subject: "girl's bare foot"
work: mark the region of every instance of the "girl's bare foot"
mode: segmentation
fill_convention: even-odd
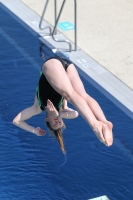
[[[101,142],[105,144],[105,139],[103,133],[103,122],[99,121],[97,121],[97,123],[94,128],[93,130],[97,137]]]
[[[93,130],[100,141],[106,145],[107,146],[111,146],[113,142],[113,137],[112,130],[113,126],[112,123],[107,121],[108,122],[105,122],[97,121],[97,124]]]
[[[103,128],[103,134],[106,142],[106,146],[111,146],[113,143],[113,135],[112,131],[113,125],[111,122],[108,121],[104,123]]]

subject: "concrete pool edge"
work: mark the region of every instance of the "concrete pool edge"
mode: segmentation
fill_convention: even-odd
[[[115,104],[122,110],[130,117],[133,119],[133,91],[129,88],[103,67],[83,51],[79,48],[77,52],[73,51],[71,53],[67,53],[67,54],[70,58],[71,61],[76,65],[79,72],[85,79],[95,87]],[[5,8],[7,12],[9,10],[8,9],[16,15],[16,19],[25,23],[22,24],[25,25],[27,29],[29,26],[29,29],[33,34],[40,35],[40,39],[42,43],[43,42],[47,41],[47,44],[51,45],[55,48],[59,47],[59,45],[66,49],[67,45],[63,43],[61,44],[57,44],[57,42],[53,41],[51,37],[41,37],[44,32],[45,31],[41,31],[38,27],[38,24],[40,20],[40,16],[39,16],[33,11],[25,5],[19,0],[14,0],[13,2],[10,0],[2,0],[0,4],[2,8]],[[57,37],[66,39],[62,34],[58,34],[58,36]],[[45,26],[49,25],[48,23],[44,21]]]

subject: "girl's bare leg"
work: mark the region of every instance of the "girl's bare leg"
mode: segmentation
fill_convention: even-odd
[[[100,106],[97,101],[87,94],[86,92],[83,84],[75,67],[72,63],[68,68],[67,70],[67,74],[75,91],[81,96],[85,99],[88,105],[91,109],[93,113],[97,119],[98,120],[105,123],[102,124],[103,133],[105,138],[105,139],[109,138],[111,144],[113,141],[112,129],[113,127],[112,123],[108,121],[107,120]]]
[[[43,67],[43,72],[45,75],[48,81],[55,90],[59,93],[68,101],[72,103],[82,116],[88,123],[94,131],[98,136],[103,143],[105,143],[105,139],[103,133],[104,126],[103,128],[103,126],[96,118],[90,107],[88,105],[86,100],[74,90],[74,87],[73,87],[69,77],[62,66],[61,62],[55,59],[50,59],[52,60],[48,60]],[[107,137],[109,138],[106,137],[107,141],[107,145],[111,145],[112,143],[111,138]],[[108,128],[107,127],[105,132],[104,130],[104,133],[107,132]],[[69,69],[70,65],[68,68]]]
[[[72,63],[68,68],[67,70],[67,74],[75,91],[81,96],[85,99],[88,105],[91,109],[96,118],[100,121],[107,121],[105,116],[102,110],[97,101],[87,94],[86,92],[83,84],[75,67]]]

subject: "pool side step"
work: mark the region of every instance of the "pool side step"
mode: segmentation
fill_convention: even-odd
[[[109,199],[105,194],[104,196],[96,197],[98,198],[88,199],[89,200],[109,200]]]

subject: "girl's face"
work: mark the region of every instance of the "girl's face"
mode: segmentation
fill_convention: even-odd
[[[54,118],[50,116],[46,119],[50,124],[50,125],[53,130],[56,130],[63,127],[64,124],[62,118],[58,118],[54,117]]]

